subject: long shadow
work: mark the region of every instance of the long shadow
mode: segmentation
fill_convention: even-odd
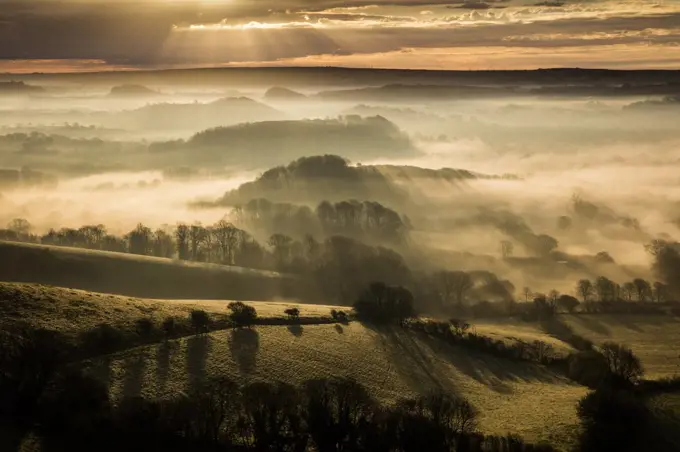
[[[549,319],[542,320],[540,323],[541,328],[549,335],[557,339],[570,345],[580,351],[592,349],[592,343],[587,339],[575,333],[572,328],[557,316]]]
[[[186,362],[187,368],[187,372],[189,376],[189,389],[192,390],[200,387],[205,378],[206,374],[205,364],[210,350],[211,339],[209,335],[205,334],[199,334],[191,337],[187,339],[187,357]]]
[[[610,336],[611,332],[606,326],[591,316],[582,314],[580,315],[574,315],[570,317],[580,324],[585,328],[597,334],[606,336]]]
[[[122,387],[122,396],[126,398],[135,397],[141,394],[144,381],[144,377],[147,364],[147,358],[142,354],[136,354],[126,358],[124,365],[125,366],[124,377]]]
[[[523,382],[564,383],[569,381],[553,373],[543,366],[534,363],[523,361],[516,361],[509,358],[499,358],[486,353],[448,344],[438,339],[420,333],[422,342],[430,347],[439,358],[447,360],[464,374],[500,393],[511,393],[513,388],[506,382]]]
[[[381,342],[390,362],[394,366],[395,370],[411,389],[419,393],[425,393],[434,387],[452,392],[454,388],[449,388],[450,384],[444,384],[438,376],[431,360],[426,358],[415,341],[409,337],[409,333],[397,328],[372,326],[367,324],[368,328],[372,329],[379,335]]]
[[[303,328],[302,326],[298,324],[293,324],[295,325],[290,325],[287,327],[288,331],[296,337],[301,337],[303,333]]]
[[[643,322],[635,322],[636,316],[634,315],[617,315],[615,317],[616,321],[626,328],[633,331],[638,332],[644,332],[644,330],[640,327],[639,323]]]
[[[229,339],[229,348],[242,376],[250,376],[255,372],[257,365],[257,354],[259,350],[259,334],[256,330],[249,328],[239,328],[232,330]]]
[[[94,359],[91,363],[89,370],[96,379],[100,381],[108,388],[110,387],[112,380],[112,363],[113,361],[110,355],[104,355],[104,356]]]
[[[158,390],[160,396],[166,390],[169,375],[170,365],[170,361],[173,353],[177,346],[176,342],[163,342],[156,348],[156,383]]]

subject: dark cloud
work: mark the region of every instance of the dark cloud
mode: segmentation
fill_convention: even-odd
[[[572,17],[565,15],[551,20],[526,22],[511,15],[523,13],[517,9],[493,9],[499,4],[490,0],[449,2],[406,0],[375,1],[293,0],[232,0],[223,3],[173,2],[150,0],[138,2],[94,0],[87,2],[72,3],[53,0],[25,0],[21,2],[0,0],[0,59],[103,60],[112,64],[147,66],[170,64],[206,64],[251,61],[270,61],[324,54],[342,55],[396,51],[404,48],[491,47],[498,46],[554,48],[553,47],[636,43],[671,44],[679,42],[680,12],[650,15],[641,14],[616,17]],[[254,21],[280,24],[298,21],[303,25],[280,28],[256,29],[183,30],[184,25],[219,23],[226,20],[229,25]],[[380,8],[328,10],[333,7],[376,5],[418,6],[411,16],[392,16]],[[467,16],[464,20],[452,13],[451,17],[418,16],[421,7],[434,8],[437,4],[442,12],[448,6]],[[306,15],[311,22],[332,23],[333,27],[319,28],[304,26]],[[648,29],[670,30],[668,33],[646,34],[630,33]],[[463,20],[469,22],[479,19],[481,25],[461,26]],[[531,6],[533,15],[541,14],[542,8]],[[583,11],[595,4],[582,5]],[[585,40],[586,34],[598,34]],[[551,7],[553,2],[542,2]]]

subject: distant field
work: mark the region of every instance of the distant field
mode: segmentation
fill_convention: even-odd
[[[575,404],[588,391],[541,366],[498,359],[455,347],[402,330],[376,331],[354,322],[348,325],[308,325],[301,327],[263,326],[252,329],[218,331],[207,336],[194,336],[171,342],[169,346],[163,344],[136,348],[95,364],[95,371],[102,378],[109,380],[114,396],[141,394],[152,396],[172,395],[187,388],[205,376],[226,374],[245,381],[256,379],[275,380],[297,383],[316,377],[345,376],[353,377],[366,386],[371,394],[387,403],[437,387],[466,397],[481,411],[481,429],[494,434],[517,433],[532,441],[548,440],[566,450],[577,429]]]
[[[294,278],[276,273],[239,267],[197,263],[152,257],[118,253],[0,241],[0,281],[36,283],[137,297],[179,299],[236,299],[269,300],[279,296],[287,297],[295,293],[296,284]]]
[[[562,315],[558,318],[571,327],[575,333],[591,340],[596,344],[612,341],[628,345],[641,358],[646,370],[646,378],[654,379],[680,374],[680,318],[661,315],[581,315]],[[524,340],[539,339],[550,343],[559,351],[568,351],[570,346],[549,335],[536,323],[513,321],[482,321],[473,324],[479,333],[504,339],[517,338]]]

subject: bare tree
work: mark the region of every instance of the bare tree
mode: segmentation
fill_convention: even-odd
[[[179,223],[175,231],[175,235],[177,246],[179,259],[184,260],[189,259],[189,227],[185,224]]]
[[[632,281],[635,288],[636,293],[638,301],[642,302],[646,300],[651,294],[651,287],[649,282],[641,278],[637,278]]]
[[[228,265],[232,265],[234,263],[236,248],[238,244],[239,234],[239,230],[233,224],[223,219],[215,224],[213,231],[217,243],[220,249],[221,255],[221,262]]]
[[[190,255],[192,259],[196,261],[201,260],[201,247],[205,241],[207,234],[207,230],[199,223],[190,226],[188,230],[188,239]]]
[[[28,235],[33,228],[31,224],[25,219],[21,218],[16,218],[8,222],[7,229],[16,233],[20,235]]]
[[[607,342],[602,345],[602,353],[612,374],[628,382],[634,382],[644,375],[644,370],[640,361],[634,354],[631,349],[623,345],[611,342]]]
[[[636,292],[636,288],[634,284],[630,281],[625,283],[622,286],[622,293],[624,297],[625,300],[630,302],[631,301],[633,296]]]
[[[270,238],[267,243],[273,250],[274,255],[278,266],[281,267],[287,262],[290,254],[290,247],[293,241],[291,237],[281,234],[273,234]]]
[[[661,282],[657,281],[653,283],[653,295],[656,302],[659,303],[666,300],[668,289],[667,285]]]
[[[577,284],[577,293],[582,299],[584,303],[588,302],[589,298],[594,292],[594,288],[593,284],[590,280],[586,279],[580,279]]]

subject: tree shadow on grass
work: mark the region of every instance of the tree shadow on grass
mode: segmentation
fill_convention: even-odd
[[[255,372],[257,364],[257,354],[259,350],[259,334],[256,330],[249,328],[237,328],[232,330],[229,339],[229,347],[233,358],[237,365],[242,376],[250,376]]]
[[[147,357],[142,353],[136,353],[125,358],[124,365],[124,377],[122,387],[122,396],[125,398],[135,397],[141,394],[144,381],[145,372],[147,367]]]
[[[156,370],[155,375],[156,381],[156,385],[158,389],[158,395],[163,394],[167,386],[170,368],[170,363],[173,353],[177,347],[177,343],[175,342],[166,341],[157,346],[156,353]]]
[[[298,324],[293,324],[295,325],[290,325],[287,327],[288,331],[296,337],[301,337],[303,333],[303,328],[302,326]]]
[[[187,355],[186,362],[189,379],[189,389],[192,390],[199,388],[205,379],[206,373],[205,365],[210,351],[211,339],[209,335],[205,334],[198,334],[187,339]]]
[[[555,384],[569,384],[569,380],[552,372],[544,366],[529,362],[497,357],[481,351],[474,350],[461,346],[450,345],[438,339],[422,334],[418,334],[420,340],[431,349],[438,358],[449,362],[459,371],[499,393],[513,393],[510,383],[533,383],[537,382]]]
[[[418,343],[414,341],[408,332],[396,327],[378,327],[366,324],[366,326],[377,333],[382,347],[385,352],[390,363],[389,371],[395,371],[412,390],[418,393],[425,393],[434,389],[450,392],[454,391],[453,383],[439,376],[432,360],[424,354]]]
[[[580,315],[574,315],[569,317],[579,324],[590,331],[596,334],[606,336],[610,336],[611,332],[609,328],[602,323],[597,319],[592,316],[582,314]]]
[[[631,314],[625,315],[621,314],[614,317],[615,321],[630,330],[641,333],[644,333],[644,329],[640,325],[645,323],[641,316],[629,315]]]

